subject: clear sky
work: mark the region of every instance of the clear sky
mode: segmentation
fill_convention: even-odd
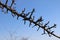
[[[18,21],[15,16],[14,18],[12,17],[10,11],[8,14],[4,14],[3,11],[2,13],[0,9],[0,40],[7,40],[7,39],[11,40],[11,34],[16,37],[18,38],[16,39],[21,39],[22,37],[26,37],[27,38],[28,36],[29,40],[60,40],[58,38],[54,37],[55,36],[49,37],[46,33],[45,35],[41,35],[42,33],[42,29],[40,29],[39,31],[35,31],[37,30],[37,27],[32,28],[32,25],[30,28],[27,21],[26,25],[24,25],[23,21],[20,17]],[[43,18],[46,24],[47,21],[51,21],[50,22],[51,27],[55,22],[57,24],[57,28],[53,29],[54,30],[56,35],[60,36],[60,30],[59,32],[60,26],[60,0],[16,0],[16,6],[15,4],[16,8],[14,8],[18,11],[16,12],[20,12],[25,8],[26,8],[26,12],[31,11],[34,7],[35,9],[36,10],[34,14],[36,18],[36,20],[41,16],[43,16]],[[5,2],[5,0],[2,0],[2,2]],[[10,2],[11,0],[8,1]]]

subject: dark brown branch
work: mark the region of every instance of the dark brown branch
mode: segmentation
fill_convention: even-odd
[[[34,18],[32,18],[33,13],[35,9],[32,10],[32,12],[29,12],[26,14],[23,12],[19,14],[18,12],[11,7],[2,3],[1,1],[0,3],[0,8],[5,8],[13,14],[13,16],[17,16],[17,20],[19,17],[22,17],[26,24],[26,21],[29,21],[30,22],[30,26],[33,22],[34,26],[38,27],[37,31],[38,31],[40,27],[41,28],[45,31],[44,32],[43,34],[47,33],[49,36],[52,35],[60,39],[60,37],[56,35],[53,33],[55,31],[50,31],[52,27],[53,28],[57,25],[55,24],[51,27],[49,27],[47,26],[49,22],[43,25],[39,24],[43,21],[41,16],[37,21],[34,21]],[[30,16],[28,18],[27,16],[30,14]],[[25,9],[24,10],[25,12]],[[39,22],[39,23],[38,24],[38,22]]]

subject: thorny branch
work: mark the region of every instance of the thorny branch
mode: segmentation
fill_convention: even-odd
[[[12,7],[15,2],[15,0],[12,0],[12,2],[10,6],[7,5],[8,1],[9,0],[6,0],[5,4],[3,4],[0,0],[0,8],[3,10],[5,8],[7,12],[7,14],[9,10],[11,12],[13,17],[16,16],[17,16],[17,20],[19,17],[22,17],[24,21],[24,25],[25,24],[27,20],[28,21],[30,22],[29,26],[31,26],[33,22],[34,26],[32,28],[36,26],[37,27],[38,27],[37,31],[41,28],[44,30],[42,34],[42,35],[47,33],[49,36],[50,37],[52,35],[60,39],[60,37],[54,34],[54,31],[51,31],[52,28],[56,28],[56,24],[54,24],[54,25],[50,27],[49,25],[48,27],[49,21],[47,23],[43,24],[42,23],[43,20],[42,15],[38,20],[34,21],[35,16],[33,16],[33,14],[35,11],[35,9],[33,9],[30,13],[29,11],[26,15],[25,11],[25,7],[24,10],[23,9],[21,13],[19,13],[14,9]]]

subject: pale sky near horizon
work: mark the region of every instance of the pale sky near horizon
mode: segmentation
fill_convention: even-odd
[[[22,39],[20,38],[25,37],[29,39],[30,40],[60,40],[58,38],[54,37],[55,36],[49,37],[46,33],[45,35],[41,35],[43,31],[41,28],[39,31],[35,31],[37,30],[37,27],[32,28],[32,25],[30,28],[28,24],[30,23],[27,22],[25,26],[23,22],[23,21],[20,17],[18,21],[15,16],[14,18],[12,17],[10,11],[8,14],[4,14],[3,11],[2,13],[0,9],[0,40],[7,40],[7,39],[11,40],[10,34],[12,33],[12,35],[18,37],[17,39]],[[60,0],[16,0],[16,6],[15,4],[16,8],[14,8],[18,11],[16,12],[20,12],[25,8],[26,8],[26,12],[31,11],[34,7],[36,11],[35,10],[34,14],[36,18],[35,17],[36,21],[40,16],[44,16],[43,17],[45,23],[48,21],[50,21],[50,24],[48,24],[52,26],[55,22],[57,25],[58,26],[54,29],[52,30],[56,31],[54,33],[59,36],[60,36],[60,30],[59,32],[60,28],[60,20],[59,22],[60,18]],[[2,0],[2,2],[5,2],[5,0]],[[8,1],[10,2],[11,0]]]

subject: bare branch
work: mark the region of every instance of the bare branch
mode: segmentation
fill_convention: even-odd
[[[56,26],[56,25],[55,23],[52,27],[48,26],[50,27],[46,26],[49,24],[49,20],[46,24],[42,25],[41,26],[42,23],[41,22],[43,21],[42,16],[36,21],[34,21],[34,18],[36,17],[32,17],[35,10],[36,9],[31,10],[33,11],[31,12],[26,13],[28,14],[24,13],[25,11],[25,7],[23,11],[21,11],[23,12],[19,14],[16,10],[12,8],[12,6],[11,7],[2,3],[1,1],[0,4],[0,8],[3,8],[4,10],[4,8],[9,11],[14,15],[12,16],[17,16],[17,20],[19,17],[22,17],[24,21],[24,25],[25,24],[27,20],[28,21],[30,22],[29,26],[32,25],[33,22],[34,26],[38,27],[37,31],[40,29],[38,28],[42,28],[44,30],[43,33],[43,34],[47,33],[50,37],[52,35],[60,39],[60,37],[54,34],[54,31],[51,31],[51,28],[55,28]],[[12,4],[10,5],[13,5],[14,1],[13,3],[13,0],[12,0]],[[29,16],[29,17],[26,16],[30,15]],[[41,24],[40,25],[40,23],[41,23]]]

